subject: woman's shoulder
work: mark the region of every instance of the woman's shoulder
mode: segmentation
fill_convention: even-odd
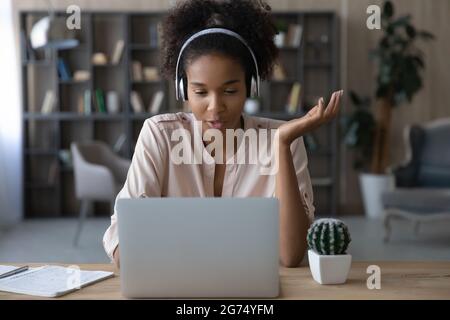
[[[154,128],[158,128],[161,131],[166,132],[171,131],[175,129],[188,128],[190,123],[192,120],[192,116],[190,113],[182,112],[176,112],[174,113],[168,113],[158,114],[146,119],[145,121],[145,125],[150,126]]]

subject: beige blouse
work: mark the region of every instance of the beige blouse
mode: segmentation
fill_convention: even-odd
[[[198,125],[194,125],[195,117],[192,113],[179,112],[175,113],[157,115],[145,120],[136,144],[135,150],[125,184],[116,197],[116,203],[118,198],[163,197],[214,197],[214,178],[215,166],[214,159],[206,149],[202,141],[196,144],[194,139],[193,148],[209,161],[202,161],[196,164],[176,163],[170,158],[173,147],[181,142],[179,140],[173,141],[172,134],[176,129],[186,129],[193,138],[195,133],[202,137],[201,129]],[[222,190],[222,197],[275,197],[275,181],[276,175],[261,174],[261,164],[248,161],[244,164],[238,161],[227,161]],[[299,188],[305,210],[311,222],[314,218],[313,193],[309,172],[307,166],[307,156],[302,136],[292,143],[291,150],[298,181]],[[104,234],[103,241],[104,248],[108,256],[113,260],[113,253],[119,242],[118,233],[116,207],[111,218],[111,224]],[[242,114],[244,121],[244,131],[250,128],[258,129],[275,129],[284,121],[255,117]],[[241,143],[242,148],[249,153],[250,143]]]

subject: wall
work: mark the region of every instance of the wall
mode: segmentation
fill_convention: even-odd
[[[402,161],[405,149],[402,139],[402,132],[404,127],[409,124],[426,122],[440,117],[450,117],[450,93],[448,89],[450,82],[450,42],[447,35],[450,30],[450,22],[447,16],[450,12],[450,0],[394,0],[398,13],[411,13],[416,26],[433,32],[438,38],[432,45],[423,46],[427,66],[424,76],[424,89],[419,93],[411,104],[402,106],[394,110],[391,137],[391,162],[395,164]],[[371,31],[366,28],[366,8],[371,4],[382,4],[381,0],[273,0],[268,2],[274,10],[333,10],[337,12],[341,20],[340,30],[341,44],[341,85],[344,90],[352,89],[362,94],[372,94],[374,86],[374,68],[368,57],[368,51],[375,46],[381,31]],[[340,167],[341,171],[341,211],[347,213],[362,213],[357,174],[351,168],[352,156],[345,148],[341,147]],[[116,0],[105,1],[59,0],[53,2],[58,9],[62,9],[71,4],[76,4],[87,10],[163,10],[169,8],[174,1],[130,0],[126,1]],[[15,12],[21,9],[45,9],[48,5],[48,1],[24,0],[18,0],[13,3]],[[347,112],[350,107],[346,98],[342,107],[343,113]]]
[[[11,6],[11,2],[8,0],[0,2],[0,43],[2,43],[2,48],[0,51],[0,94],[1,98],[0,111],[0,227],[13,224],[21,219],[22,207],[22,198],[20,197],[22,188],[21,146],[20,93],[19,63],[15,64],[11,63],[17,55],[14,44],[13,23],[13,18]]]

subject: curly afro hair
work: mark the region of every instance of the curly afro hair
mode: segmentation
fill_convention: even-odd
[[[277,31],[272,18],[270,6],[262,0],[188,0],[179,2],[169,12],[163,21],[162,28],[161,72],[168,79],[174,79],[178,55],[183,44],[191,35],[203,29],[215,27],[219,27],[231,30],[242,36],[255,54],[261,79],[267,79],[278,56],[278,50],[274,43],[273,39]],[[181,76],[185,76],[185,69],[188,63],[203,55],[211,53],[220,53],[232,58],[239,62],[246,72],[246,81],[250,80],[250,75],[255,73],[254,63],[248,50],[239,40],[223,34],[213,34],[203,36],[193,40],[183,52],[180,63],[180,70]]]

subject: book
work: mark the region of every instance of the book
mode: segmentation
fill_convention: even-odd
[[[41,267],[29,269],[4,278],[0,278],[0,291],[29,295],[45,297],[58,297],[80,289],[84,287],[109,278],[114,276],[114,272],[98,271],[86,271],[71,267],[64,267],[58,266],[46,265]],[[9,266],[2,266],[6,269]]]
[[[71,71],[68,65],[65,60],[65,59],[60,57],[59,59],[58,57],[58,62],[57,67],[59,76],[61,80],[67,81],[71,79],[72,77]]]
[[[138,61],[132,61],[132,77],[133,81],[142,81],[143,77],[142,72],[142,64]]]
[[[106,108],[108,113],[112,114],[116,114],[120,111],[119,96],[117,92],[111,90],[106,93]]]
[[[286,110],[289,114],[293,114],[297,113],[300,97],[301,86],[299,82],[295,82],[292,86],[288,101],[286,106]]]
[[[102,90],[98,88],[98,89],[95,90],[95,96],[97,107],[98,112],[102,113],[106,113],[106,110],[104,97],[103,92]]]
[[[161,90],[154,94],[150,105],[148,111],[149,112],[152,114],[157,114],[159,111],[161,107],[164,96],[164,92]]]
[[[89,90],[85,90],[84,93],[84,114],[88,115],[92,114],[92,102],[91,91]]]
[[[56,98],[54,92],[51,90],[47,90],[43,101],[41,109],[41,113],[46,114],[53,112],[55,107],[56,102]]]
[[[115,46],[111,60],[111,63],[116,65],[117,64],[119,63],[122,56],[123,51],[125,43],[124,42],[122,39],[117,41]]]
[[[297,24],[289,24],[288,29],[285,41],[286,46],[291,47],[299,47],[301,42],[302,35],[303,29],[301,25]]]
[[[134,112],[136,113],[140,113],[144,111],[142,99],[140,95],[137,91],[132,91],[130,95],[130,101]]]
[[[84,114],[84,108],[85,110],[84,103],[84,95],[79,95],[77,99],[77,112],[80,114]]]

